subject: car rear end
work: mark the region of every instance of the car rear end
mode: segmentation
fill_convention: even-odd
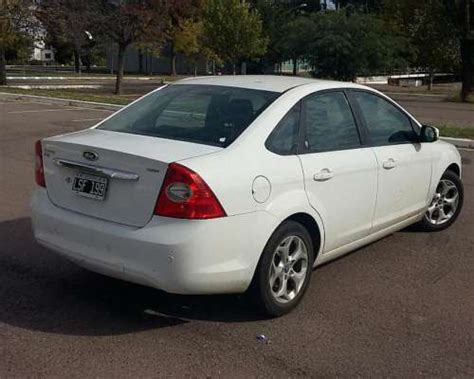
[[[200,175],[187,167],[185,163],[200,156],[225,154],[225,145],[240,134],[230,128],[221,131],[197,129],[220,124],[234,126],[241,131],[252,122],[250,118],[244,122],[237,116],[233,123],[217,119],[228,115],[211,114],[206,110],[217,108],[210,103],[216,100],[215,89],[205,105],[206,113],[189,110],[208,93],[197,88],[194,99],[178,98],[185,106],[184,110],[171,102],[179,96],[157,97],[120,112],[95,128],[38,141],[35,147],[37,188],[32,199],[32,216],[34,233],[38,242],[84,267],[103,274],[162,289],[169,292],[187,294],[200,294],[242,292],[247,288],[253,274],[253,265],[239,258],[239,252],[252,249],[251,239],[243,239],[235,230],[247,231],[252,221],[253,214],[227,215],[218,198]],[[188,128],[181,128],[185,116]],[[179,95],[190,90],[179,89]],[[149,115],[155,111],[151,122]]]

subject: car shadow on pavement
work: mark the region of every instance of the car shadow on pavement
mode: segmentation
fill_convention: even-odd
[[[47,332],[76,335],[114,335],[159,328],[176,326],[194,320],[204,320],[228,322],[237,321],[243,322],[261,319],[261,315],[255,312],[242,296],[181,296],[168,294],[158,290],[124,282],[93,273],[79,267],[42,247],[35,242],[31,229],[31,223],[28,217],[0,223],[0,322],[23,328]]]

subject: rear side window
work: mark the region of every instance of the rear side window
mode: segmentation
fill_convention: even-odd
[[[305,147],[307,152],[317,152],[341,150],[360,147],[361,143],[358,131],[351,109],[344,93],[342,92],[327,92],[329,93],[316,94],[306,98],[303,102],[303,117],[305,128]]]
[[[418,139],[413,129],[409,117],[388,101],[376,95],[360,91],[353,91],[353,97],[357,102],[359,106],[367,128],[371,140],[374,145],[397,144],[401,143],[414,142]]]
[[[226,147],[236,139],[266,107],[278,97],[280,93],[232,87],[197,85],[172,85],[152,93],[101,124],[98,129],[144,135]]]
[[[299,133],[300,111],[300,104],[298,103],[287,113],[275,128],[267,140],[265,145],[268,150],[280,155],[289,155],[296,154],[297,150]]]

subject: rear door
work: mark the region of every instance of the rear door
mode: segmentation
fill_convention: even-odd
[[[324,222],[325,234],[325,243],[324,252],[328,252],[367,235],[371,229],[377,189],[377,162],[371,149],[363,146],[356,122],[345,93],[341,90],[313,94],[305,98],[302,103],[303,148],[299,155],[303,168],[306,192],[310,203],[320,214]]]
[[[377,159],[378,169],[378,190],[377,203],[374,216],[374,232],[385,228],[420,212],[426,207],[431,177],[432,152],[430,146],[419,143],[419,137],[409,116],[396,105],[377,94],[366,91],[355,90],[351,92],[351,97],[355,102]]]

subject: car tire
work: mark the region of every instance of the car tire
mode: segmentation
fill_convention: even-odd
[[[265,246],[255,273],[251,289],[252,300],[267,316],[274,317],[282,316],[296,307],[301,300],[310,282],[315,254],[310,234],[304,226],[294,221],[286,221],[276,229]]]
[[[463,205],[464,195],[463,183],[457,174],[452,171],[448,170],[442,176],[437,186],[434,197],[423,218],[417,225],[422,231],[434,232],[444,230],[451,226],[455,222],[461,211]]]

